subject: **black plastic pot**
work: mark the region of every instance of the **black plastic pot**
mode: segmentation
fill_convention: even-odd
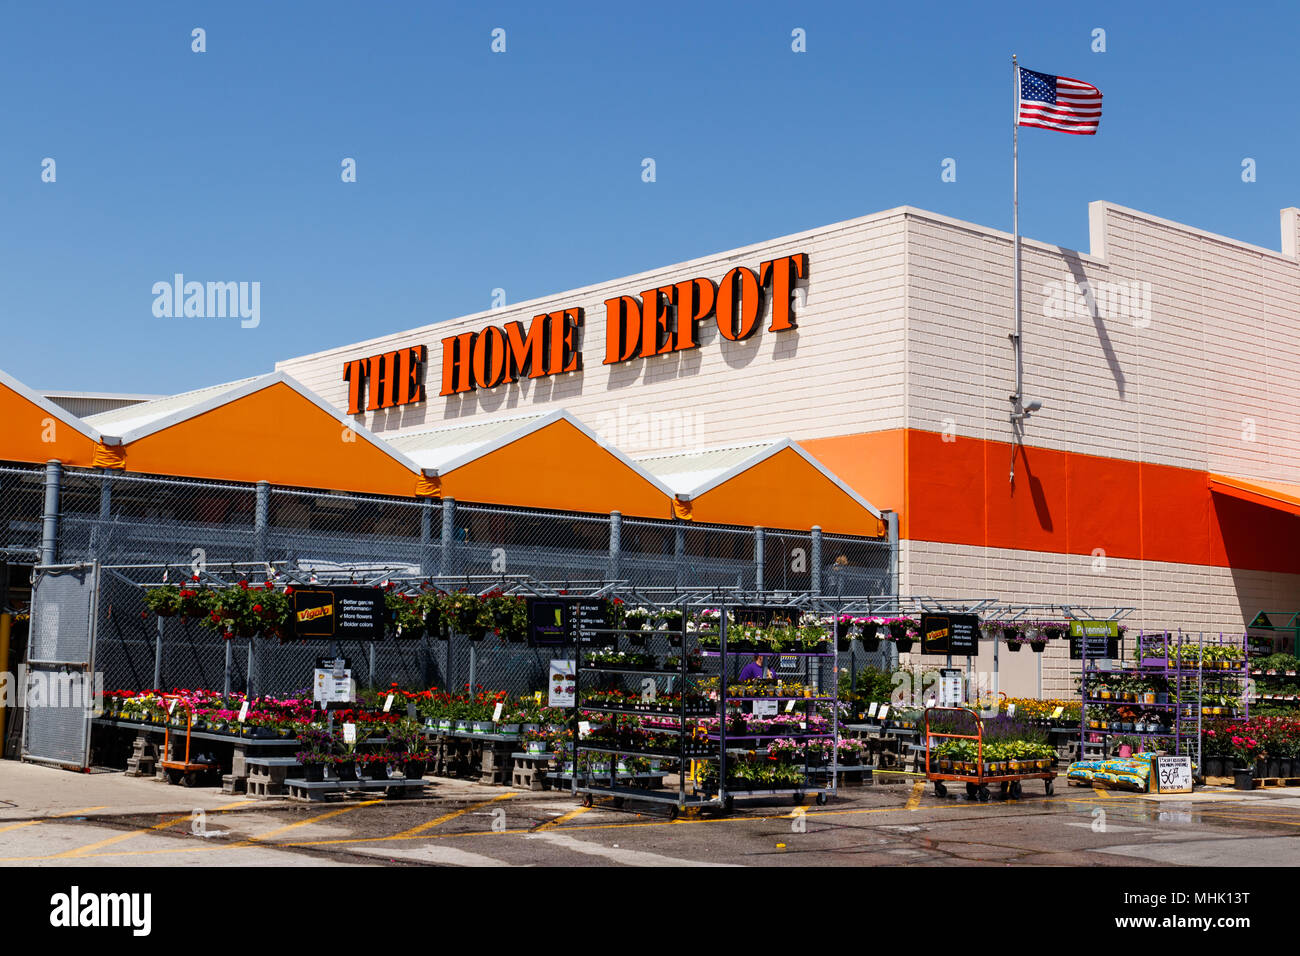
[[[335,774],[339,780],[349,781],[353,781],[357,779],[355,760],[348,761],[340,761],[335,766]]]
[[[1010,640],[1006,642],[1006,649],[1011,652],[1019,652],[1023,646],[1018,642]]]
[[[1221,756],[1206,756],[1204,760],[1205,768],[1205,776],[1210,777],[1221,777],[1225,776],[1225,759]]]
[[[1252,769],[1234,769],[1234,789],[1241,790],[1252,790],[1254,787],[1254,778]]]
[[[881,640],[878,636],[874,636],[869,637],[864,634],[861,638],[862,643],[865,651],[870,652],[874,652],[879,651]]]
[[[1031,641],[1030,644],[1031,650],[1035,653],[1043,653],[1046,646],[1046,641]]]
[[[1270,778],[1282,777],[1279,758],[1269,758],[1266,763],[1266,773],[1263,775]]]
[[[848,652],[851,647],[851,637],[839,636],[837,639],[837,650],[840,652]]]
[[[907,653],[911,652],[915,641],[911,638],[902,638],[897,640],[896,641],[897,649],[899,653]]]
[[[304,765],[305,779],[309,782],[321,782],[324,778],[324,765],[317,763],[309,763]]]

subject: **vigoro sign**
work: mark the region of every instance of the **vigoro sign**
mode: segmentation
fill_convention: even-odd
[[[606,300],[606,365],[697,348],[699,324],[713,317],[722,338],[740,342],[755,334],[766,296],[772,302],[769,332],[789,331],[798,327],[791,302],[796,281],[807,277],[808,255],[799,253],[761,262],[757,271],[744,267],[731,268],[717,284],[704,276],[644,291],[639,299],[627,294]],[[584,317],[582,308],[571,308],[535,316],[526,330],[520,320],[442,339],[441,396],[446,396],[551,375],[582,371],[582,355],[578,338]],[[425,346],[418,346],[345,363],[343,378],[349,383],[349,415],[367,411],[424,401]]]

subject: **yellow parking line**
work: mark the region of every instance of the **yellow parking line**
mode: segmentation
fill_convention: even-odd
[[[48,858],[53,859],[73,857],[78,857],[92,850],[96,850],[155,831],[163,830],[192,819],[192,814],[183,817],[164,821],[147,828],[139,829],[120,834],[80,847],[58,853]]]
[[[913,811],[919,808],[920,801],[925,787],[925,782],[919,781],[913,785],[912,792],[906,804],[904,810]]]
[[[365,807],[381,803],[383,799],[375,799],[360,802],[356,804],[336,809],[316,816],[279,827],[265,833],[250,837],[244,842],[229,845],[232,847],[245,846],[264,841],[269,838],[294,829],[341,815]]]
[[[3,833],[35,825],[43,821],[40,820],[30,820],[1,827],[0,828],[0,833]]]
[[[1094,793],[1101,797],[1109,799],[1111,795],[1108,790],[1098,787],[1093,787]]]
[[[514,797],[516,793],[508,792],[495,796],[490,799],[459,810],[444,814],[436,818],[387,839],[410,838],[448,821],[463,815],[486,807],[493,803]]]
[[[590,807],[580,806],[558,817],[544,823],[535,829],[539,831],[552,829],[577,817],[591,809]]]

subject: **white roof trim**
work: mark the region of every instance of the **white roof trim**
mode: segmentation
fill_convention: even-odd
[[[882,513],[818,461],[792,439],[787,438],[777,441],[736,465],[693,488],[687,493],[676,495],[680,500],[689,501],[711,491],[787,448],[792,450],[854,501],[878,519],[882,519]]]
[[[564,408],[560,408],[523,424],[518,428],[488,441],[482,445],[453,459],[437,469],[426,469],[425,474],[431,476],[441,476],[509,445],[539,430],[562,420],[573,426],[598,446],[650,484],[667,497],[672,497],[673,493],[670,488],[616,448],[606,443],[590,428]]]
[[[340,424],[389,456],[417,475],[424,473],[414,461],[381,439],[364,426],[339,412],[337,408],[327,402],[296,379],[284,372],[276,371],[239,384],[191,405],[171,412],[153,421],[127,432],[118,438],[104,440],[125,445],[277,384],[285,384]]]
[[[70,412],[54,403],[25,385],[20,381],[2,370],[0,370],[0,383],[7,387],[61,422],[71,427],[79,433],[97,443],[105,443],[105,439],[98,430]]]

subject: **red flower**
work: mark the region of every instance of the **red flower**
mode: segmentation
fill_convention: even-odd
[[[248,581],[245,579],[241,579],[239,582],[239,586],[241,589],[248,590]]]
[[[261,604],[255,604],[252,608],[253,612],[257,613],[261,612],[263,608]]]

